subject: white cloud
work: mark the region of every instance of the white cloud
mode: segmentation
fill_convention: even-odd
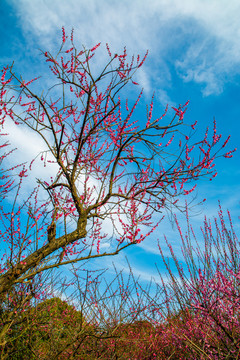
[[[142,74],[144,86],[149,87],[147,77],[152,78],[153,73],[157,75],[159,70],[159,64],[167,59],[171,61],[176,61],[175,65],[180,75],[187,81],[193,81],[201,85],[204,95],[217,94],[221,93],[225,81],[231,80],[231,76],[238,72],[238,66],[240,59],[240,50],[239,46],[240,34],[239,20],[240,12],[240,3],[236,0],[229,1],[225,0],[167,0],[152,0],[147,2],[142,0],[124,1],[104,1],[100,2],[83,0],[79,1],[71,0],[67,2],[60,2],[56,0],[49,1],[15,0],[14,3],[26,36],[39,42],[41,47],[56,46],[58,33],[62,25],[69,29],[74,26],[80,43],[90,46],[100,41],[109,42],[115,52],[126,45],[130,53],[143,52],[150,49],[150,60],[154,57],[154,66],[148,68],[148,74]],[[180,53],[178,60],[176,53]]]
[[[20,204],[22,200],[32,192],[37,185],[36,179],[43,179],[47,182],[52,175],[54,177],[58,170],[58,165],[52,163],[50,164],[44,161],[41,161],[39,154],[47,150],[46,144],[44,142],[38,135],[25,126],[15,125],[11,119],[7,117],[4,126],[4,132],[8,134],[4,139],[10,143],[9,149],[16,149],[7,159],[7,168],[13,168],[13,174],[17,177],[23,167],[15,167],[21,164],[25,164],[26,174],[27,176],[26,181],[23,181],[20,194],[17,200]],[[46,197],[45,191],[42,189],[39,194],[39,199],[45,199]],[[15,196],[15,192],[9,194],[10,201]],[[52,161],[53,157],[48,152],[47,159]],[[30,164],[33,159],[36,159],[33,163],[30,172],[29,168]]]
[[[170,98],[165,90],[159,89],[157,92],[157,99],[160,104],[161,104],[162,108],[166,107],[168,104],[168,108],[174,107],[174,106],[176,107],[177,106],[176,103],[173,102]]]
[[[6,133],[9,133],[7,137],[10,143],[14,145],[18,150],[19,156],[19,160],[29,162],[34,158],[42,151],[46,150],[46,146],[41,138],[35,133],[26,127],[15,125],[11,119],[7,118],[4,125],[4,129]]]

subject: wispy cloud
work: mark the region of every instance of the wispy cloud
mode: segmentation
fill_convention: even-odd
[[[166,64],[166,59],[171,62],[180,76],[187,82],[192,81],[201,85],[204,96],[221,93],[226,82],[231,81],[233,75],[239,73],[240,49],[239,50],[240,30],[239,23],[240,5],[237,0],[228,1],[184,0],[153,0],[146,2],[141,0],[121,1],[90,2],[86,0],[62,2],[55,0],[48,2],[41,0],[37,1],[27,0],[13,0],[23,31],[28,38],[33,38],[39,42],[40,46],[53,47],[57,44],[56,38],[61,26],[65,26],[68,30],[75,26],[79,42],[90,46],[100,41],[109,42],[115,52],[125,44],[131,53],[150,50],[150,56],[156,60],[148,70],[148,74],[141,74],[144,86],[149,88],[148,79],[158,75],[162,64]],[[169,77],[165,85],[169,84]]]

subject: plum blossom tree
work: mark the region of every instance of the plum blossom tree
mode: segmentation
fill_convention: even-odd
[[[197,354],[201,359],[239,359],[240,353],[239,342],[240,338],[239,325],[240,316],[239,291],[240,267],[239,258],[239,240],[233,224],[229,210],[225,219],[222,209],[219,203],[218,216],[212,221],[206,217],[202,229],[203,245],[198,238],[187,217],[187,230],[184,234],[175,218],[181,239],[182,247],[182,254],[186,265],[184,270],[177,258],[169,242],[168,245],[177,269],[175,274],[170,266],[160,247],[161,254],[167,269],[170,281],[164,286],[169,319],[168,323],[167,336],[174,348],[181,349],[186,349],[189,359],[195,359]]]
[[[1,193],[3,197],[1,221],[1,235],[5,249],[0,279],[0,295],[6,294],[17,284],[28,284],[36,275],[59,266],[95,258],[115,255],[130,246],[141,242],[154,231],[161,221],[161,215],[155,220],[154,214],[161,214],[164,210],[179,206],[179,197],[193,192],[200,176],[206,175],[212,179],[217,174],[214,170],[214,160],[219,156],[232,157],[232,151],[224,153],[229,138],[221,144],[221,135],[217,134],[215,121],[213,128],[213,135],[209,135],[208,128],[202,140],[191,143],[191,135],[197,123],[190,125],[184,124],[184,116],[188,103],[173,109],[174,116],[168,120],[167,107],[161,116],[153,117],[154,96],[147,109],[145,119],[138,120],[137,106],[142,98],[142,90],[133,104],[129,104],[122,93],[127,84],[136,86],[133,76],[145,61],[147,54],[141,59],[139,55],[128,59],[126,49],[120,54],[112,54],[107,44],[106,49],[108,59],[101,70],[94,59],[100,44],[88,49],[77,50],[72,34],[68,40],[63,29],[61,46],[57,54],[53,55],[49,52],[42,53],[49,65],[49,77],[54,85],[46,91],[40,92],[37,86],[39,77],[26,81],[15,73],[13,64],[2,69],[0,98],[1,132],[11,121],[18,127],[26,128],[42,140],[46,147],[40,154],[41,162],[51,170],[51,178],[37,178],[35,188],[26,196],[21,195],[22,184],[26,183],[37,160],[33,158],[30,164],[19,161],[19,165],[10,169],[3,167]],[[10,207],[6,197],[10,188],[15,186],[16,193],[15,199]]]

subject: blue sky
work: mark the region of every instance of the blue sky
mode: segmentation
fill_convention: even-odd
[[[0,26],[1,36],[0,63],[1,67],[14,60],[17,71],[32,78],[41,67],[39,50],[56,50],[60,42],[62,25],[70,31],[73,26],[79,43],[88,47],[100,42],[104,43],[108,42],[113,51],[122,50],[125,45],[129,54],[144,53],[149,49],[149,55],[144,66],[135,77],[144,89],[144,102],[148,104],[154,91],[157,106],[161,114],[168,102],[170,107],[191,100],[186,115],[186,120],[191,123],[198,119],[198,132],[199,138],[216,117],[218,131],[226,138],[230,134],[229,148],[239,148],[232,159],[219,159],[216,164],[218,175],[212,182],[204,180],[199,183],[196,202],[207,199],[203,206],[196,209],[200,211],[192,220],[194,226],[199,227],[205,214],[209,217],[216,216],[218,209],[218,200],[220,200],[223,208],[230,210],[236,222],[235,228],[239,230],[240,200],[240,158],[239,154],[240,144],[240,42],[240,5],[238,0],[151,0],[147,1],[137,0],[128,1],[102,0],[70,0],[66,1],[50,0],[0,0]],[[166,220],[155,234],[139,246],[132,249],[127,254],[134,271],[144,279],[150,279],[156,272],[154,264],[160,261],[155,239],[163,240],[163,233],[167,235],[170,242],[175,246],[176,252],[180,252],[179,237]],[[33,139],[28,139],[27,145],[23,133],[18,134],[14,133],[11,139],[20,149],[20,156],[26,157],[30,150],[37,153],[39,148]],[[110,266],[113,260],[119,269],[126,266],[124,253],[115,258],[104,260],[104,266]],[[102,267],[101,261],[94,266]]]

